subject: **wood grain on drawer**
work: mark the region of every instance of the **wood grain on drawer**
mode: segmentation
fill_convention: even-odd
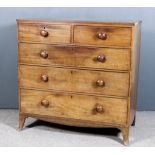
[[[108,98],[102,97],[88,96],[67,94],[63,94],[51,92],[47,92],[30,90],[26,90],[22,89],[21,92],[21,112],[26,113],[36,114],[40,115],[55,116],[67,118],[77,119],[84,120],[88,120],[102,122],[121,124],[125,124],[126,123],[127,113],[127,100],[123,99]],[[47,104],[42,104],[45,103]]]
[[[57,46],[38,44],[32,44],[20,43],[19,46],[19,59],[20,63],[37,64],[50,65],[67,66],[82,67],[86,67],[102,69],[108,69],[125,70],[129,70],[130,68],[130,50],[128,49],[124,49],[104,48],[93,48],[77,47]],[[98,58],[103,57],[103,60]]]
[[[103,71],[99,72],[97,71],[81,70],[71,69],[57,68],[47,67],[27,66],[21,65],[20,68],[20,86],[23,87],[46,89],[62,90],[67,91],[71,91],[89,93],[101,94],[112,95],[124,96],[128,96],[129,76],[129,74],[127,73],[104,72]]]
[[[65,25],[45,24],[47,25],[41,24],[19,24],[18,35],[18,40],[24,42],[33,42],[50,43],[70,43],[70,25]]]
[[[124,28],[108,27],[104,27],[86,26],[75,26],[74,31],[74,43],[83,44],[97,45],[104,46],[116,46],[127,47],[131,46],[131,39],[132,29],[130,28]]]

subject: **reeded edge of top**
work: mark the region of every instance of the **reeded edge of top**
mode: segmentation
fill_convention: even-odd
[[[51,23],[56,24],[72,24],[70,25],[74,24],[78,25],[79,24],[86,25],[90,25],[92,24],[98,26],[96,25],[100,25],[111,26],[109,25],[116,26],[131,27],[142,23],[142,21],[128,22],[114,22],[104,21],[106,22],[102,21],[92,21],[76,20],[54,20],[48,19],[50,20],[41,19],[37,20],[39,19],[16,19],[17,23],[29,23],[29,24],[33,23],[31,24],[36,23],[42,23],[46,24],[44,23],[49,24]]]

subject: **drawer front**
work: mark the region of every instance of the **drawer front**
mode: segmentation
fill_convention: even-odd
[[[30,90],[23,90],[22,88],[21,93],[21,112],[26,113],[36,114],[40,115],[53,116],[82,120],[86,120],[102,122],[109,123],[124,124],[126,123],[127,113],[127,101],[124,99],[118,99],[101,97],[89,96],[78,95],[54,93],[52,92],[46,92]]]
[[[131,28],[120,28],[108,27],[104,27],[86,26],[75,26],[74,31],[74,43],[83,44],[88,44],[92,45],[115,46],[127,47],[131,46],[131,35],[132,33]]]
[[[50,45],[36,44],[32,44],[20,43],[19,46],[19,59],[20,63],[37,64],[50,65],[67,66],[86,67],[102,69],[108,69],[125,70],[129,70],[130,68],[130,50],[128,49],[123,49],[103,48],[94,48],[74,47],[75,48],[70,47],[54,46]]]
[[[81,92],[90,93],[100,94],[113,95],[124,96],[128,96],[129,75],[128,73],[123,73],[103,72],[94,71],[82,70],[69,69],[57,68],[47,67],[27,66],[21,65],[20,68],[20,85],[23,87],[46,89],[60,90],[69,91]]]
[[[70,43],[70,26],[68,25],[59,25],[45,24],[47,25],[41,24],[19,24],[18,31],[18,37],[19,41],[33,42],[50,43]]]

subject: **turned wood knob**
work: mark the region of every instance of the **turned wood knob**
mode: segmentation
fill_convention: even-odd
[[[104,62],[106,58],[105,57],[104,55],[98,55],[96,59],[97,59],[98,62]]]
[[[40,56],[45,59],[48,58],[48,52],[44,50],[41,50],[40,55]]]
[[[98,112],[99,113],[104,112],[103,106],[98,104],[97,104],[95,109],[97,113]]]
[[[40,33],[41,36],[46,37],[48,36],[48,32],[45,30],[41,30]]]
[[[107,34],[104,32],[98,32],[97,35],[98,38],[102,40],[106,40],[107,38]]]
[[[101,87],[105,86],[105,82],[102,80],[97,80],[96,83],[97,86]]]
[[[44,75],[46,74],[42,75],[41,76],[41,80],[45,82],[48,82],[48,75]]]
[[[47,100],[42,100],[41,103],[42,106],[47,107],[49,106],[49,101]]]

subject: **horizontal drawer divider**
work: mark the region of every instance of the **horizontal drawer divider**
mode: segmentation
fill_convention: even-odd
[[[77,44],[73,44],[69,43],[71,44],[65,43],[66,44],[62,43],[48,43],[38,42],[26,41],[22,41],[18,40],[18,43],[22,43],[33,44],[43,44],[47,45],[60,46],[65,46],[70,47],[68,46],[73,47],[83,47],[98,48],[109,48],[124,49],[131,49],[131,46],[127,47],[119,46],[108,46],[94,45],[85,45]]]
[[[130,97],[128,96],[119,96],[111,95],[107,95],[96,93],[89,93],[83,92],[69,91],[60,90],[46,89],[35,88],[31,87],[32,88],[28,87],[20,87],[20,89],[30,90],[34,90],[48,92],[52,92],[66,94],[74,94],[88,96],[96,96],[101,97],[114,98],[123,99],[127,99]]]
[[[86,70],[90,71],[88,70],[93,71],[99,71],[108,72],[123,73],[128,73],[131,71],[129,70],[120,70],[106,69],[102,68],[104,69],[98,68],[94,68],[86,67],[82,67],[70,66],[56,65],[50,65],[46,64],[48,65],[38,64],[33,64],[23,63],[19,63],[19,65],[32,66],[46,67],[57,68],[73,69],[78,70]]]

